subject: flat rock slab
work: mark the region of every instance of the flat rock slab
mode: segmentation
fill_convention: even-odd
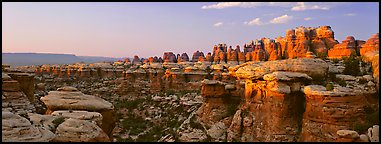
[[[109,102],[106,101],[101,98],[89,95],[86,95],[80,92],[76,92],[56,91],[50,91],[47,96],[41,97],[41,101],[46,105],[48,109],[52,111],[61,110],[82,110],[95,111],[110,110],[114,109],[113,105]]]
[[[250,79],[259,79],[263,77],[264,75],[269,74],[276,71],[282,71],[295,72],[304,73],[310,76],[314,76],[317,75],[325,77],[326,76],[328,72],[329,66],[326,62],[320,59],[299,58],[297,59],[293,59],[281,60],[261,62],[248,62],[241,65],[230,68],[229,67],[229,71],[233,72],[235,76],[239,78]]]

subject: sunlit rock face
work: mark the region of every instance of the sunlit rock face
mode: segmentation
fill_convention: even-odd
[[[379,33],[375,33],[377,34],[372,35],[371,38],[368,39],[365,44],[361,46],[360,51],[360,55],[364,55],[368,52],[377,51],[379,51]]]
[[[348,57],[352,55],[356,55],[356,52],[357,46],[355,38],[353,36],[349,36],[344,40],[343,40],[341,44],[338,44],[333,47],[333,48],[328,51],[328,57],[331,58],[341,59],[343,57]]]

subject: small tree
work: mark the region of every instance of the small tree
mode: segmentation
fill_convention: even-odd
[[[343,71],[343,74],[349,75],[358,76],[361,74],[359,64],[359,59],[355,58],[354,54],[349,57],[345,57],[343,58],[344,62],[345,68]]]

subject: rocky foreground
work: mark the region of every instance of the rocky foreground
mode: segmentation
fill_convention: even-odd
[[[379,142],[379,69],[378,64],[379,58],[378,33],[366,41],[356,40],[352,37],[348,37],[341,44],[334,40],[334,33],[328,25],[316,28],[299,28],[288,30],[285,38],[279,37],[275,40],[264,38],[245,44],[242,53],[238,45],[235,50],[223,44],[215,45],[212,53],[205,54],[197,51],[190,60],[186,53],[176,56],[170,52],[165,52],[162,58],[153,57],[143,60],[136,57],[130,62],[127,58],[125,62],[105,63],[29,66],[13,68],[3,64],[2,75],[2,141],[83,142],[130,141],[186,142],[233,141],[267,142],[271,141],[286,142],[303,142],[307,141],[330,142]]]

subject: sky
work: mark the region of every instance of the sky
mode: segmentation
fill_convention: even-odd
[[[274,39],[279,36],[285,36],[286,30],[301,26],[314,27],[329,25],[335,33],[335,39],[340,42],[348,36],[353,36],[357,39],[366,40],[379,31],[379,2],[373,2],[264,2],[176,2],[157,3],[151,2],[136,3],[124,2],[117,3],[95,2],[48,3],[36,2],[23,3],[19,2],[2,2],[2,52],[25,52],[74,54],[78,56],[131,57],[135,55],[146,58],[152,56],[162,57],[164,52],[172,52],[176,54],[186,52],[190,58],[197,49],[205,53],[212,52],[214,44],[225,43],[229,46],[242,45],[252,40],[259,39],[264,37]]]

